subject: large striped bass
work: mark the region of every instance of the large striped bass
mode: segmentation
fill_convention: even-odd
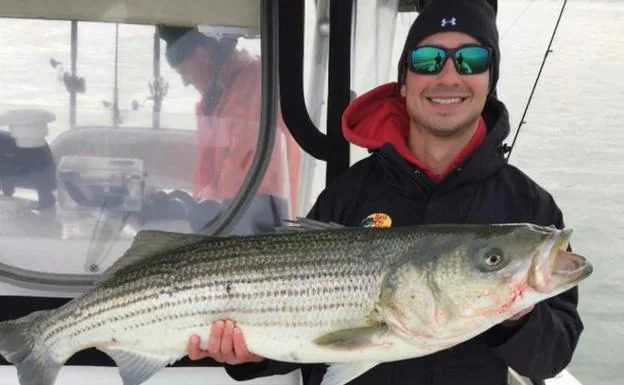
[[[380,363],[430,354],[466,341],[533,304],[572,288],[592,273],[592,265],[582,257],[566,251],[571,231],[525,224],[489,225],[435,225],[388,228],[346,228],[302,219],[298,229],[268,235],[220,238],[155,231],[140,231],[131,247],[107,272],[101,282],[90,291],[54,310],[35,312],[27,316],[0,324],[0,354],[17,367],[20,385],[52,385],[65,361],[78,351],[94,347],[108,354],[117,363],[124,385],[139,385],[163,368],[185,356],[188,339],[194,334],[203,334],[216,319],[232,319],[243,332],[249,351],[262,357],[289,362],[331,363],[322,385],[342,385]]]

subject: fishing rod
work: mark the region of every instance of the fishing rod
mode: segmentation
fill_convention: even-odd
[[[141,108],[145,107],[145,103],[151,100],[153,102],[152,111],[152,129],[159,129],[161,124],[161,114],[163,101],[168,91],[168,83],[161,74],[161,67],[160,62],[161,54],[160,41],[161,39],[158,32],[158,27],[155,27],[153,38],[152,77],[148,84],[150,95],[141,102],[136,99],[132,101],[131,106],[133,111],[137,111]]]
[[[160,54],[160,40],[157,29],[155,27],[153,39],[153,82],[149,83],[151,96],[153,97],[152,120],[152,128],[156,129],[160,128],[160,115],[162,108],[162,101],[166,91],[163,86],[165,82],[161,76],[160,61],[161,52]]]
[[[504,146],[508,152],[507,157],[508,162],[514,147],[520,131],[522,126],[526,123],[525,120],[529,107],[536,89],[544,67],[549,54],[553,52],[551,48],[566,6],[568,0],[564,0],[560,13],[547,48],[538,73],[524,111],[517,129],[512,142],[511,146]]]
[[[507,35],[515,26],[528,10],[534,3],[535,2],[531,1],[527,5],[518,16],[506,30],[501,34],[500,38],[500,42],[502,42]]]
[[[105,100],[102,101],[102,105],[106,108],[111,110],[111,118],[113,127],[118,127],[122,121],[121,112],[119,108],[119,85],[118,81],[119,53],[119,23],[115,23],[115,41],[114,45],[115,49],[114,54],[114,63],[113,86],[113,100],[112,102]]]
[[[78,28],[77,21],[72,19],[71,26],[71,69],[71,78],[76,80],[77,76],[77,50]],[[69,90],[70,94],[69,118],[70,122],[70,128],[75,128],[76,124],[76,113],[77,109],[76,90],[73,88]]]
[[[78,47],[78,23],[75,19],[71,21],[70,51],[71,59],[69,71],[65,70],[62,62],[52,57],[49,60],[50,66],[58,71],[58,80],[64,84],[69,95],[69,124],[71,129],[75,128],[76,124],[77,97],[77,93],[86,93],[86,88],[85,79],[77,75]]]
[[[112,115],[113,113],[113,124],[116,128],[121,122],[121,117],[119,107],[119,92],[118,77],[119,55],[119,23],[115,23],[115,54],[114,79],[113,102],[112,108],[113,108]]]

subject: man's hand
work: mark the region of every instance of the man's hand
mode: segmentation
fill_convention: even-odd
[[[204,350],[200,348],[200,337],[195,335],[190,338],[187,345],[188,355],[191,360],[198,360],[203,358],[210,357],[221,363],[232,364],[238,364],[252,362],[261,362],[263,358],[248,352],[242,331],[230,320],[220,321],[213,322],[208,340],[208,347]]]
[[[512,326],[516,325],[521,321],[523,317],[530,313],[534,308],[534,306],[530,307],[522,310],[515,314],[514,315],[503,322],[502,323],[503,326]]]

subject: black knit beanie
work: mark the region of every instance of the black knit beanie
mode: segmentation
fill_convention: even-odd
[[[498,31],[496,24],[496,12],[486,0],[436,0],[431,2],[421,11],[409,30],[401,57],[398,66],[398,83],[402,85],[405,80],[408,53],[427,37],[440,32],[448,32],[452,31],[465,33],[477,39],[480,43],[490,47],[493,51],[492,63],[490,70],[491,81],[490,86],[490,92],[495,90],[499,74],[500,55]]]

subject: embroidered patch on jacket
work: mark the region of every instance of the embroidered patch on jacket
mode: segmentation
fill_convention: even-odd
[[[392,220],[390,216],[384,213],[374,213],[367,216],[361,223],[362,227],[370,228],[374,228],[391,227],[392,223]]]

